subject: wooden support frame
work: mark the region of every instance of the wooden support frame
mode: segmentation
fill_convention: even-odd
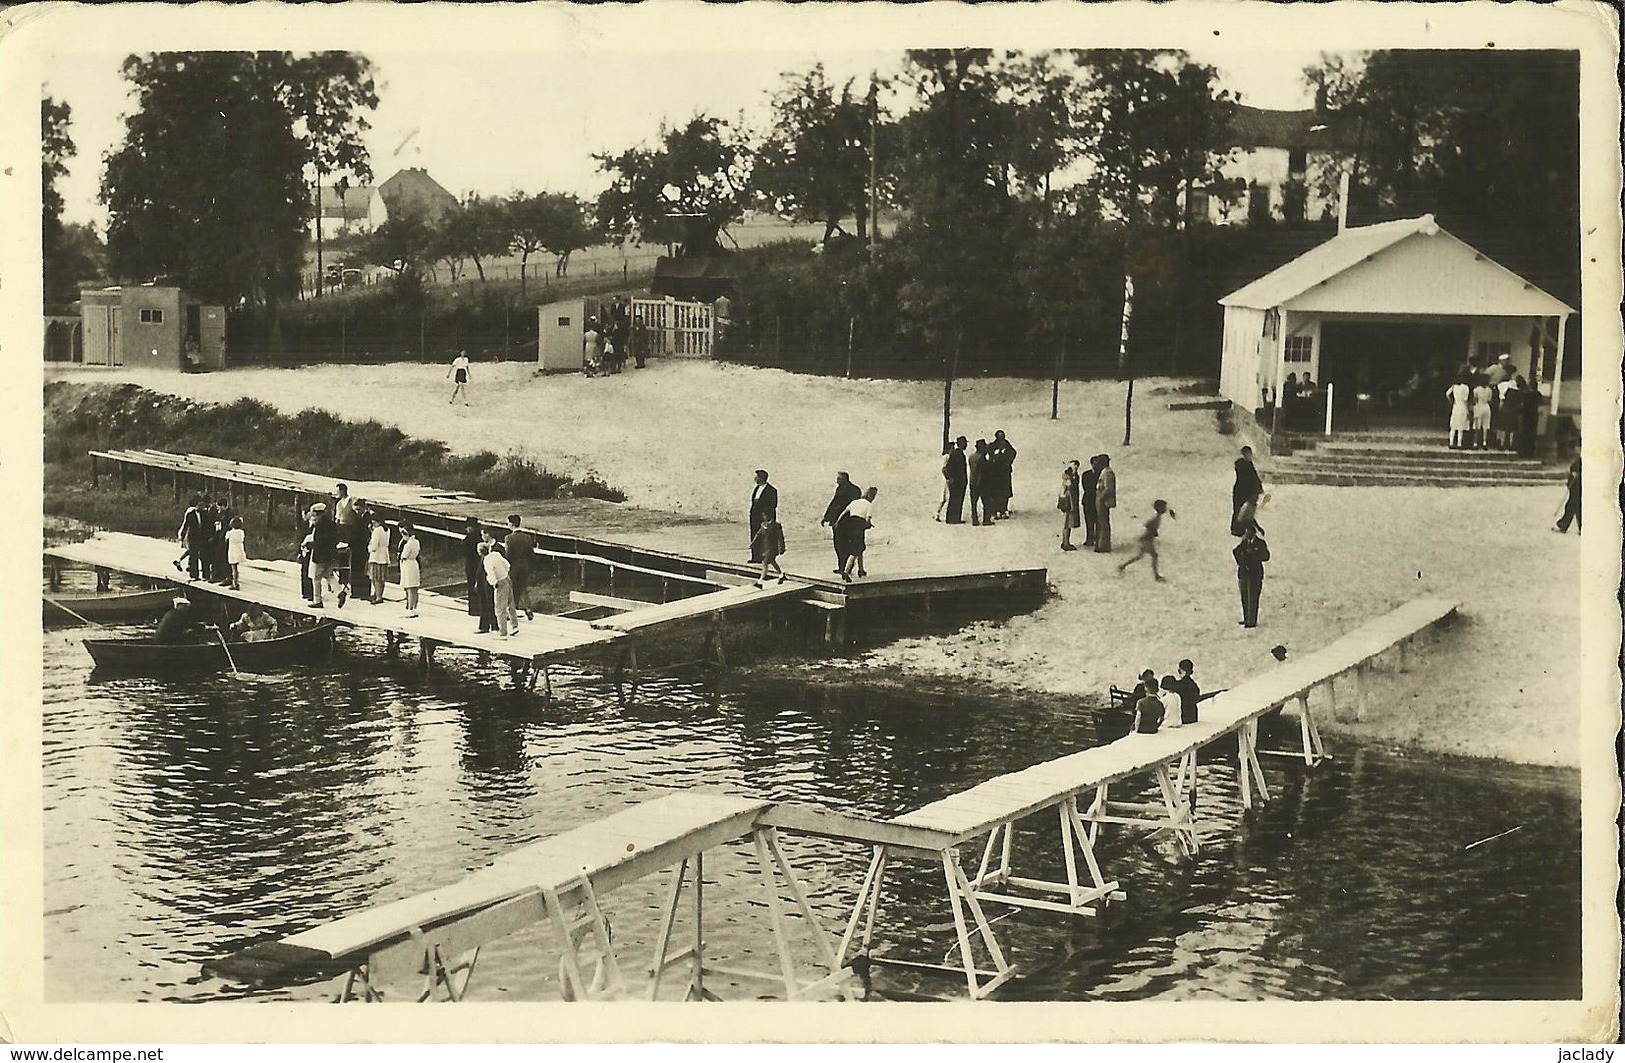
[[[1309,690],[1296,694],[1301,740],[1301,750],[1255,750],[1255,755],[1269,755],[1303,759],[1306,767],[1313,768],[1323,761],[1333,758],[1327,753],[1309,702]],[[1254,723],[1255,737],[1256,743],[1256,723]]]
[[[1014,875],[1011,862],[1015,821],[1002,822],[989,833],[976,876],[968,882],[975,898],[1013,906],[1081,916],[1096,916],[1098,907],[1126,896],[1119,883],[1104,877],[1094,850],[1094,840],[1078,809],[1076,796],[1068,796],[1057,806],[1062,854],[1068,880],[1062,883]],[[1012,886],[1033,892],[1061,895],[1065,903],[992,890],[1000,886]],[[1090,813],[1099,815],[1105,800],[1098,794]],[[1079,856],[1088,879],[1079,879]]]
[[[1259,800],[1265,803],[1270,799],[1257,748],[1258,722],[1256,718],[1247,721],[1237,729],[1237,749],[1238,771],[1243,809],[1250,810],[1253,806],[1255,784]]]

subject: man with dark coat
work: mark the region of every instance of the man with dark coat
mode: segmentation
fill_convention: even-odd
[[[1253,453],[1250,446],[1242,446],[1240,455],[1235,462],[1235,480],[1232,490],[1232,508],[1231,535],[1240,536],[1242,532],[1239,516],[1243,506],[1249,503],[1256,504],[1263,491],[1263,486],[1253,461]]]
[[[862,489],[850,481],[848,472],[838,472],[834,493],[819,524],[833,528],[852,501],[862,496]],[[846,557],[841,536],[837,535],[834,539],[834,548],[838,566],[834,571],[838,573],[845,569]]]
[[[997,430],[988,450],[988,455],[994,475],[988,491],[988,501],[993,511],[992,516],[1002,519],[1010,517],[1009,506],[1013,493],[1013,464],[1017,454],[1016,448],[1009,442],[1003,430]]]
[[[349,590],[337,577],[344,560],[342,552],[342,531],[324,503],[317,503],[311,507],[316,515],[312,525],[312,545],[311,552],[313,608],[324,608],[324,593],[329,579],[333,580],[337,590],[337,606],[342,609]]]
[[[178,536],[187,560],[187,574],[190,580],[199,580],[202,570],[202,552],[205,541],[203,522],[202,501],[199,496],[192,496],[179,528]],[[180,567],[177,559],[176,568]]]
[[[760,549],[756,544],[758,533],[770,514],[776,514],[778,509],[778,493],[775,487],[769,483],[769,475],[766,469],[757,469],[755,473],[755,485],[751,496],[749,512],[749,523],[751,542],[751,562],[761,562]]]
[[[1241,540],[1232,551],[1237,565],[1238,584],[1242,609],[1241,625],[1247,628],[1256,628],[1258,624],[1258,613],[1264,574],[1264,563],[1271,559],[1267,543],[1260,537],[1255,523],[1249,522],[1244,525]]]
[[[968,470],[966,449],[968,441],[966,437],[958,436],[944,461],[943,472],[948,492],[946,523],[953,524],[964,524],[963,510],[968,481]]]
[[[971,522],[973,526],[982,524],[991,525],[993,521],[992,511],[989,507],[988,492],[991,473],[986,439],[978,439],[967,457],[967,469],[968,491],[970,498]]]
[[[1582,485],[1580,456],[1576,455],[1571,464],[1566,478],[1567,492],[1564,509],[1560,518],[1556,523],[1553,530],[1562,533],[1566,533],[1571,523],[1576,527],[1577,534],[1581,531],[1581,499]]]
[[[1098,511],[1096,497],[1096,489],[1101,470],[1101,455],[1095,455],[1089,459],[1089,468],[1080,474],[1079,481],[1080,506],[1086,534],[1082,546],[1093,547],[1097,539],[1098,527]]]
[[[215,509],[216,515],[215,523],[216,529],[213,544],[214,581],[220,585],[232,586],[231,567],[229,561],[229,545],[226,539],[226,535],[236,514],[228,499],[222,498],[217,501]]]
[[[202,580],[212,582],[217,579],[218,559],[219,548],[223,534],[219,528],[219,510],[213,502],[205,497],[201,501],[198,508],[200,524],[199,553],[199,575]]]
[[[515,609],[524,612],[528,619],[534,619],[534,614],[529,605],[529,588],[534,546],[534,536],[522,529],[520,516],[512,513],[508,518],[509,530],[503,542],[505,558],[509,563]]]
[[[484,564],[480,549],[483,539],[478,520],[471,517],[466,520],[463,546],[468,615],[479,617],[481,622],[478,633],[485,633],[495,628],[487,619],[488,615],[494,618],[494,604],[487,604],[490,598],[490,588],[486,581]]]
[[[189,643],[198,641],[198,623],[191,612],[191,603],[186,597],[176,597],[172,603],[172,607],[160,620],[154,638],[155,643],[162,645],[175,645]]]

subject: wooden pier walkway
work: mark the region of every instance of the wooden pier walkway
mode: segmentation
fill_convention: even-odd
[[[1094,845],[1104,824],[1172,831],[1188,854],[1199,849],[1193,801],[1197,750],[1234,733],[1244,809],[1269,798],[1257,746],[1259,718],[1295,701],[1303,743],[1296,756],[1310,769],[1327,757],[1308,696],[1313,689],[1361,671],[1390,650],[1404,657],[1411,639],[1455,613],[1456,602],[1430,598],[1413,601],[1290,663],[1231,688],[1204,704],[1201,721],[1073,753],[985,782],[886,822],[791,803],[686,793],[669,795],[511,853],[458,884],[356,914],[283,940],[257,945],[210,966],[219,975],[249,982],[350,975],[338,999],[376,999],[385,974],[421,979],[420,1001],[443,989],[448,999],[461,999],[480,945],[530,924],[552,924],[570,999],[628,993],[599,897],[637,878],[675,866],[644,992],[657,1000],[663,973],[678,964],[691,966],[686,999],[715,999],[705,983],[707,973],[777,982],[788,1000],[850,995],[849,980],[876,962],[962,973],[971,999],[983,999],[1016,974],[983,909],[984,902],[1084,916],[1127,894],[1117,880],[1106,877]],[[748,837],[752,839],[780,967],[778,973],[722,969],[704,959],[703,851]],[[958,943],[959,968],[871,955],[885,873],[898,859],[940,866]],[[844,929],[837,941],[820,923],[779,844],[779,831],[868,844],[873,852]],[[1018,876],[1012,866],[1012,838],[1018,822],[1057,810],[1066,882]],[[801,982],[782,909],[782,891],[790,892],[824,973],[812,982]],[[1161,799],[1132,806],[1110,799],[1111,785],[1149,773]],[[693,945],[675,954],[669,948],[685,882],[691,882]],[[961,850],[985,835],[979,865],[967,873]],[[588,978],[581,951],[591,936],[598,969]]]
[[[542,614],[521,622],[518,633],[507,637],[474,631],[465,600],[420,590],[418,617],[406,617],[398,600],[378,605],[352,598],[345,607],[316,608],[301,597],[298,564],[290,561],[250,561],[240,567],[240,591],[212,583],[189,583],[174,567],[178,547],[169,541],[123,533],[102,532],[82,542],[46,548],[47,558],[121,572],[236,601],[257,602],[267,608],[384,632],[391,640],[408,635],[419,640],[421,658],[427,663],[437,646],[476,650],[538,666],[626,640],[631,634],[698,618],[717,617],[730,610],[809,593],[808,586],[794,582],[719,588],[664,604],[627,601],[615,615],[593,621]]]
[[[749,534],[745,523],[666,512],[588,498],[541,501],[488,501],[465,493],[391,482],[348,480],[351,495],[379,509],[391,524],[407,518],[421,531],[444,537],[461,537],[468,517],[492,527],[506,527],[507,517],[516,513],[536,541],[538,554],[561,565],[591,566],[609,571],[613,596],[615,575],[645,577],[666,598],[673,590],[732,583],[757,576],[758,567],[749,563]],[[848,584],[835,575],[828,543],[815,535],[800,536],[791,529],[791,550],[781,559],[790,579],[814,590],[803,599],[828,613],[826,633],[833,641],[845,641],[845,610],[898,601],[917,603],[929,611],[933,597],[1014,594],[1035,600],[1046,591],[1046,568],[945,568],[903,557],[887,557],[883,571]],[[91,451],[93,484],[106,479],[125,489],[137,483],[149,494],[169,486],[177,500],[194,488],[242,504],[252,490],[265,496],[267,525],[274,523],[278,497],[291,504],[283,518],[294,536],[298,512],[311,502],[331,496],[340,480],[330,476],[201,455],[149,450]]]

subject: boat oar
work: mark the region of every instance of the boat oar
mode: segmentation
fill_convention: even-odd
[[[57,608],[78,620],[84,623],[97,627],[103,627],[105,626],[82,615],[59,602],[47,595],[42,594],[42,598],[49,604]]]
[[[217,625],[210,624],[206,626],[214,631],[225,653],[232,670],[234,677],[240,680],[244,678],[242,674],[238,669],[223,632]]]

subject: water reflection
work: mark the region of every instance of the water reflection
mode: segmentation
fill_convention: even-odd
[[[196,976],[198,963],[240,946],[447,882],[516,846],[572,828],[669,788],[696,787],[817,803],[890,817],[971,784],[1097,742],[1102,728],[1089,714],[1058,714],[1045,704],[807,685],[787,680],[739,682],[721,698],[672,676],[647,678],[629,706],[594,673],[557,669],[553,701],[510,689],[501,666],[448,655],[428,677],[366,640],[351,640],[332,670],[294,671],[254,683],[231,679],[88,681],[88,659],[72,637],[47,637],[45,662],[46,964],[50,1000],[218,1000],[228,988]],[[1099,848],[1107,871],[1130,895],[1096,922],[992,908],[1003,941],[1027,975],[1005,992],[1013,999],[1554,997],[1579,994],[1578,788],[1571,775],[1382,756],[1346,747],[1314,773],[1283,759],[1266,764],[1273,801],[1242,819],[1232,758],[1209,757],[1201,768],[1202,853],[1182,860],[1164,838],[1106,830]],[[939,868],[901,863],[885,882],[880,943],[897,953],[940,962],[955,946]],[[714,941],[744,966],[775,966],[743,847],[707,860],[716,881]],[[821,916],[843,918],[868,858],[861,846],[792,838],[786,844]],[[557,991],[553,962],[534,935],[519,935],[481,957],[483,999],[544,999]],[[664,877],[614,894],[617,934],[641,949],[654,930]],[[1053,813],[1022,825],[1014,850],[1025,873],[1062,878]],[[886,972],[881,991],[955,992],[956,982]],[[1476,849],[1463,846],[1521,823],[1524,829]],[[319,989],[275,994],[311,1000]]]

